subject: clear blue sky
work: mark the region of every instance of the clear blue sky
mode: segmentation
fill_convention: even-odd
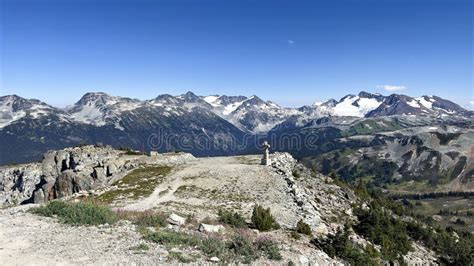
[[[87,91],[102,91],[116,95],[147,99],[163,93],[178,94],[191,90],[198,94],[258,95],[286,106],[297,106],[364,90],[389,94],[383,87],[389,88],[406,87],[400,93],[411,95],[435,94],[465,104],[473,100],[473,8],[471,0],[331,0],[324,1],[232,0],[136,0],[96,1],[88,0],[1,0],[1,72],[0,95],[15,94],[29,98],[37,98],[59,107],[74,103]]]

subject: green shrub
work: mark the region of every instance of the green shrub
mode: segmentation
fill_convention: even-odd
[[[134,223],[139,226],[152,227],[163,227],[167,225],[166,217],[162,214],[152,213],[150,213],[143,216],[137,217]]]
[[[224,223],[236,228],[244,228],[248,227],[248,226],[245,220],[240,214],[236,212],[232,213],[233,212],[223,210],[219,210],[218,214],[220,222]]]
[[[58,215],[65,209],[69,207],[69,206],[70,205],[63,201],[58,200],[54,200],[49,202],[45,205],[35,208],[31,209],[31,212],[42,216],[51,217]]]
[[[44,216],[52,217],[57,216],[60,221],[67,224],[78,225],[88,225],[111,224],[115,223],[118,220],[116,214],[108,207],[91,202],[68,203],[60,201],[51,201],[45,205],[31,210],[33,213]]]
[[[282,260],[282,255],[281,257],[280,251],[277,245],[271,240],[267,238],[262,238],[257,240],[255,244],[257,247],[259,251],[263,252],[268,259],[273,260]]]
[[[199,237],[194,236],[184,233],[166,230],[161,230],[154,232],[148,230],[143,234],[144,239],[163,245],[170,247],[183,246],[196,246],[200,245],[201,241]]]
[[[361,208],[354,209],[354,213],[358,217],[359,223],[354,226],[355,231],[377,245],[381,245],[381,253],[383,259],[393,261],[402,259],[402,255],[407,254],[411,249],[411,242],[408,236],[405,224],[404,222],[392,216],[391,212],[387,211],[380,203],[374,200],[370,203],[370,207],[368,210]]]
[[[260,231],[268,231],[274,229],[279,229],[280,227],[271,214],[270,209],[270,208],[265,209],[262,207],[258,205],[256,205],[253,210],[253,211],[251,219],[253,226]]]
[[[331,258],[338,257],[344,259],[352,265],[380,265],[376,258],[378,254],[376,252],[372,252],[372,250],[359,250],[353,246],[349,239],[349,228],[347,225],[343,230],[339,229],[335,235],[328,235],[327,238],[317,238],[312,240],[311,242],[320,249],[327,253]]]
[[[230,250],[234,252],[235,255],[241,258],[243,263],[248,264],[257,259],[259,256],[257,248],[253,245],[252,241],[246,237],[239,235],[233,239],[229,242],[228,246]]]
[[[292,174],[295,178],[295,179],[299,179],[301,176],[299,172],[300,171],[294,170],[293,169]]]
[[[130,248],[130,250],[141,251],[146,251],[150,249],[148,245],[144,243],[142,243],[138,245]]]
[[[454,236],[453,233],[446,229],[439,228],[436,230],[421,225],[415,222],[407,223],[407,232],[414,240],[423,242],[425,246],[441,254],[446,263],[443,264],[460,265],[472,265],[474,261],[474,253],[471,251],[474,250],[474,236],[470,233],[458,233],[458,237]]]
[[[301,235],[297,232],[295,231],[291,231],[290,234],[291,237],[297,240],[301,239]]]
[[[296,231],[299,233],[304,234],[310,236],[312,235],[312,231],[309,225],[306,223],[301,219],[297,224]]]
[[[194,259],[190,257],[189,257],[181,252],[170,251],[168,257],[169,260],[176,260],[182,263],[189,263],[194,261]]]
[[[227,252],[227,248],[225,242],[217,238],[214,238],[210,237],[212,238],[207,238],[203,239],[200,248],[203,253],[210,257],[217,257],[221,259],[223,259],[223,258]]]

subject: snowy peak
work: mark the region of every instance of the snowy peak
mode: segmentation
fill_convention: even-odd
[[[385,98],[384,102],[376,109],[367,114],[367,117],[401,115],[415,115],[432,116],[455,115],[468,115],[468,111],[454,103],[436,96],[424,96],[416,98],[404,95],[393,94]]]
[[[431,109],[433,108],[443,110],[448,113],[465,113],[467,110],[456,104],[448,100],[443,99],[437,96],[424,96],[417,98],[417,99],[420,103],[421,104],[427,108]]]
[[[422,115],[429,116],[452,115],[469,115],[468,111],[454,103],[436,96],[423,96],[418,98],[414,98],[406,95],[394,94],[386,96],[376,93],[371,93],[362,91],[357,95],[350,94],[345,96],[338,101],[331,99],[325,102],[312,105],[313,109],[305,108],[303,112],[307,115],[311,114],[313,117],[331,116],[368,117],[402,115]]]
[[[89,92],[84,95],[76,104],[67,110],[73,120],[82,123],[90,124],[98,126],[102,126],[106,124],[108,120],[116,120],[118,115],[123,112],[133,110],[142,106],[143,102],[136,99],[125,98],[125,97],[112,96],[102,92]]]
[[[384,100],[385,98],[386,97],[378,93],[371,93],[364,91],[362,91],[357,95],[362,98],[375,99],[380,102]]]
[[[343,116],[360,117],[364,117],[366,114],[380,106],[382,102],[384,97],[380,95],[373,94],[365,92],[362,92],[357,95],[350,94],[345,96],[338,101],[331,99],[323,103],[316,105],[312,105],[315,110],[311,111],[318,116]]]
[[[215,95],[209,95],[211,96],[206,96],[202,99],[212,106],[216,114],[217,114],[224,117],[229,115],[242,105],[248,98],[244,96],[231,96],[221,95],[223,96]]]
[[[45,103],[35,99],[27,99],[20,97],[16,95],[10,95],[6,96],[0,97],[0,129],[14,122],[23,118],[27,117],[35,119],[41,117],[53,114],[58,115],[62,114],[62,112],[53,107],[48,105]]]
[[[89,92],[84,95],[74,106],[75,107],[86,106],[93,106],[99,108],[105,106],[124,105],[128,103],[134,103],[141,102],[138,100],[124,97],[112,96],[108,94],[101,92]]]

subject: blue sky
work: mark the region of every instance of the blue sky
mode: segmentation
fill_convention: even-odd
[[[172,1],[146,0],[125,1],[75,0],[52,1],[44,0],[1,0],[1,72],[0,95],[15,94],[29,98],[36,98],[57,106],[72,104],[88,91],[102,91],[115,95],[146,99],[165,93],[180,94],[190,90],[198,94],[256,95],[286,106],[297,106],[331,98],[337,98],[363,90],[388,94],[396,92],[414,96],[435,94],[465,105],[474,100],[472,59],[473,49],[473,9],[471,0],[333,0],[324,1],[270,0],[176,0]]]

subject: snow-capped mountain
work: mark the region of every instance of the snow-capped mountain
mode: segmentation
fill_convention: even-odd
[[[63,111],[53,107],[45,103],[35,99],[25,99],[16,95],[10,95],[6,96],[0,97],[0,128],[6,127],[11,124],[26,118],[35,119],[47,116],[54,115],[59,116],[63,119],[66,119],[66,116]]]
[[[77,122],[98,126],[102,126],[108,123],[112,123],[116,124],[119,119],[118,116],[123,112],[133,110],[141,106],[143,104],[140,100],[121,97],[113,96],[100,92],[95,93],[87,93],[76,103],[71,107],[66,108],[66,110],[70,115],[71,119]]]
[[[254,95],[248,98],[244,96],[210,96],[204,97],[205,101],[212,105],[214,112],[227,120],[242,130],[254,133],[259,133],[266,132],[278,124],[288,119],[291,115],[300,114],[298,110],[291,108],[284,108],[270,101],[265,101]]]
[[[53,107],[38,100],[26,99],[13,95],[0,97],[0,145],[3,151],[11,151],[11,154],[3,153],[0,162],[23,161],[32,158],[51,148],[60,148],[81,143],[91,143],[100,142],[117,146],[127,146],[139,149],[148,149],[149,135],[159,132],[170,137],[168,146],[164,150],[180,149],[181,142],[188,141],[191,147],[203,141],[213,143],[214,147],[210,150],[198,148],[189,150],[197,155],[235,154],[235,151],[225,150],[237,141],[243,141],[243,135],[264,134],[277,131],[281,133],[312,128],[332,127],[336,128],[345,127],[358,120],[381,117],[396,117],[392,121],[407,121],[401,117],[414,117],[425,124],[432,122],[436,124],[472,121],[473,113],[464,109],[456,104],[435,96],[424,96],[417,98],[395,94],[387,96],[362,92],[357,95],[348,95],[338,100],[331,99],[325,102],[298,108],[286,108],[270,101],[265,101],[256,96],[230,96],[222,95],[198,96],[191,92],[176,96],[164,94],[149,100],[142,100],[113,96],[99,92],[86,94],[72,106],[62,109]],[[396,123],[398,128],[415,123]],[[337,131],[331,131],[328,137],[337,135]],[[186,138],[177,139],[184,134]]]
[[[198,96],[191,92],[176,96],[166,94],[160,95],[153,99],[143,101],[136,99],[114,96],[99,92],[86,94],[77,102],[73,106],[62,109],[56,108],[34,99],[28,100],[15,95],[0,97],[0,129],[26,117],[33,119],[49,115],[59,115],[63,120],[96,126],[112,125],[123,130],[122,119],[125,114],[146,109],[153,109],[162,116],[182,116],[198,108],[209,111],[219,116],[243,131],[253,133],[261,133],[267,131],[290,118],[301,123],[324,117],[372,117],[402,115],[435,116],[473,116],[471,112],[454,103],[436,96],[424,96],[416,98],[404,95],[394,94],[387,96],[362,92],[357,95],[347,95],[338,101],[333,99],[324,102],[298,108],[284,108],[270,101],[265,101],[254,95],[250,97],[240,96],[213,95],[209,96]]]
[[[384,99],[384,97],[379,94],[371,94],[366,92],[362,92],[357,95],[353,95],[351,94],[344,97],[339,101],[332,99],[322,103],[318,103],[313,106],[313,110],[314,114],[320,117],[325,116],[338,116],[359,117],[363,117],[369,112],[375,109],[380,106]]]
[[[113,124],[116,128],[123,129],[121,116],[127,112],[134,112],[138,109],[143,108],[149,108],[159,110],[160,114],[166,116],[175,115],[179,116],[198,108],[210,111],[228,121],[238,128],[244,131],[253,133],[266,132],[274,126],[282,122],[290,116],[301,113],[295,109],[281,107],[274,103],[269,101],[264,101],[256,96],[247,97],[243,96],[219,96],[215,95],[211,96],[198,96],[191,92],[176,96],[169,95],[169,94],[160,95],[153,99],[144,101],[108,95],[104,93],[99,92],[97,93],[88,93],[72,106],[66,109],[72,119],[77,122],[89,124],[97,126],[103,126],[107,124]]]

